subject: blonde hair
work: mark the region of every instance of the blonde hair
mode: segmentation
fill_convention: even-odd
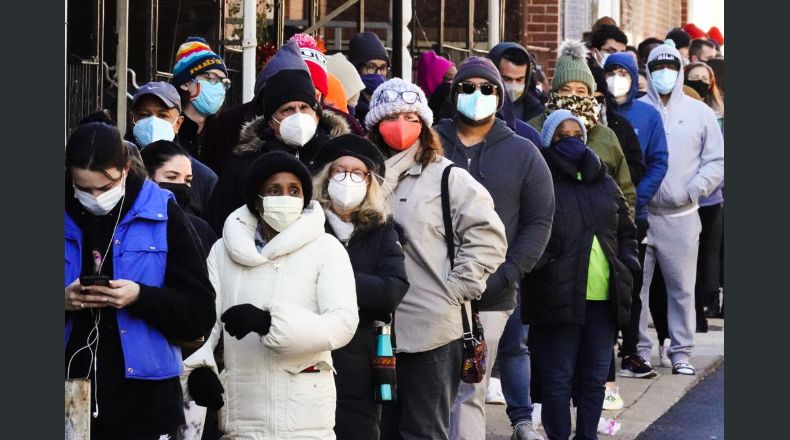
[[[715,74],[712,68],[707,64],[703,62],[693,62],[684,67],[684,80],[688,78],[689,73],[694,69],[698,67],[704,68],[708,71],[711,82],[711,89],[704,99],[701,99],[714,111],[718,117],[724,117],[724,105],[719,92]]]
[[[383,176],[379,176],[375,174],[369,169],[370,177],[366,195],[363,201],[351,214],[351,221],[355,228],[361,230],[369,230],[374,229],[386,223],[391,214],[389,204],[382,190],[380,181],[383,180]],[[329,171],[334,161],[325,165],[321,170],[313,179],[313,199],[319,202],[324,209],[331,209],[332,205],[331,199],[328,193],[329,175]]]

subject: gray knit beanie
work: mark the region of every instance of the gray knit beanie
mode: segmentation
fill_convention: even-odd
[[[388,115],[407,112],[417,112],[424,123],[428,126],[433,125],[433,111],[429,108],[427,99],[421,88],[411,83],[399,78],[394,78],[385,82],[376,88],[370,100],[369,110],[365,119],[365,123],[367,130],[371,130],[374,126]],[[417,98],[414,103],[409,103],[403,100],[402,92],[413,92],[417,94]]]

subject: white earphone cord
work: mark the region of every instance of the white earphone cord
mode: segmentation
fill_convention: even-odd
[[[93,369],[94,375],[94,397],[95,409],[92,415],[94,419],[99,416],[98,393],[98,358],[97,358],[99,342],[99,326],[101,319],[101,309],[99,309],[96,314],[91,310],[94,320],[94,324],[86,339],[86,345],[74,352],[69,361],[67,367],[67,378],[71,378],[70,373],[71,363],[77,354],[86,349],[90,352],[91,356],[88,371],[85,377],[90,378],[90,374]],[[99,275],[112,245],[114,238],[123,210],[123,204],[125,200],[125,193],[121,199],[119,212],[108,245],[100,263],[97,272]],[[95,348],[91,347],[95,342]]]

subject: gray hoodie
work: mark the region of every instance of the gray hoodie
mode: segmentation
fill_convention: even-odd
[[[699,197],[708,195],[716,189],[724,175],[724,144],[722,134],[715,115],[708,105],[685,95],[683,91],[683,75],[681,71],[669,100],[665,106],[650,77],[648,74],[648,94],[640,99],[656,107],[661,115],[666,135],[669,156],[668,161],[668,170],[658,191],[648,205],[648,211],[654,214],[663,215],[685,212],[697,208]],[[651,52],[648,58],[648,64],[662,54],[670,54],[680,60],[681,56],[675,48],[667,45],[660,45]]]

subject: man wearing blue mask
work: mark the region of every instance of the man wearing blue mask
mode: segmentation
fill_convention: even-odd
[[[488,190],[494,200],[495,210],[504,224],[508,245],[506,260],[488,280],[486,289],[478,303],[486,338],[488,366],[484,380],[478,384],[461,383],[451,413],[450,438],[485,439],[485,398],[489,378],[502,339],[507,356],[500,356],[501,382],[509,403],[508,412],[514,431],[512,438],[518,440],[542,440],[531,423],[532,409],[529,399],[529,361],[525,343],[526,335],[519,313],[513,314],[517,306],[518,289],[522,278],[538,262],[549,240],[554,209],[554,195],[551,173],[539,150],[532,142],[516,134],[495,114],[505,101],[507,92],[498,69],[489,58],[470,57],[460,64],[451,86],[450,100],[455,104],[457,112],[454,119],[444,119],[435,126],[447,158],[466,170]],[[510,335],[505,342],[505,332]]]
[[[349,42],[349,60],[356,68],[366,88],[360,94],[355,111],[355,117],[364,125],[365,118],[368,112],[370,99],[376,88],[388,79],[390,71],[390,59],[383,44],[377,35],[371,32],[361,32],[353,36]]]
[[[649,303],[649,292],[655,266],[660,266],[667,289],[668,303],[667,316],[671,343],[666,353],[671,361],[673,374],[695,375],[696,371],[690,362],[696,326],[694,296],[699,236],[701,229],[698,200],[714,191],[724,177],[724,149],[723,138],[715,114],[705,103],[686,96],[683,91],[683,76],[680,72],[682,59],[674,44],[664,44],[653,49],[648,57],[648,94],[640,100],[658,109],[665,129],[669,159],[667,172],[656,194],[648,204],[647,248],[644,263],[644,275],[641,296],[643,305]],[[647,331],[647,307],[642,307],[637,350],[642,358],[649,359],[653,347]]]
[[[223,105],[226,93],[231,84],[227,76],[227,70],[223,60],[214,52],[210,48],[205,40],[199,37],[189,37],[178,49],[171,82],[177,89],[181,97],[182,110],[184,121],[179,136],[179,143],[194,157],[199,157],[207,126],[212,122],[213,117]]]
[[[175,141],[181,145],[182,139],[180,134],[187,119],[182,114],[181,96],[173,85],[163,82],[151,82],[141,86],[134,95],[130,113],[133,125],[132,132],[133,138],[128,139],[135,142],[141,149],[153,142],[161,140]],[[195,215],[202,216],[206,204],[217,180],[217,175],[209,168],[193,157],[190,157],[194,176],[191,184],[192,188],[192,197],[189,205]]]

